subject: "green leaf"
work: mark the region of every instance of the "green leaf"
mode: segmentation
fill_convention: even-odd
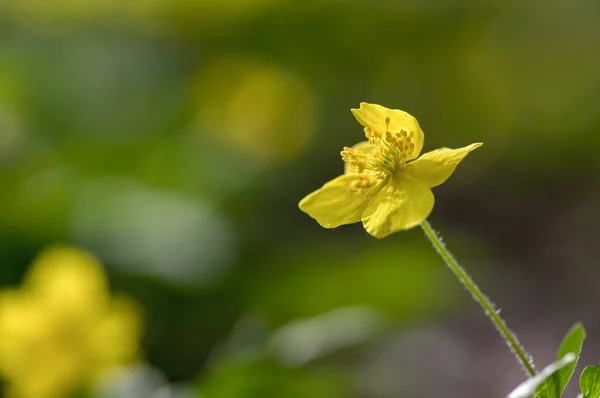
[[[583,342],[586,336],[582,323],[576,323],[566,335],[561,344],[557,355],[557,359],[564,357],[566,354],[571,353],[575,354],[576,358],[572,363],[558,371],[556,375],[559,383],[560,393],[562,393],[566,387],[574,371],[582,349]]]
[[[539,387],[537,388],[535,398],[560,398],[561,392],[560,393],[559,380],[557,374],[551,374],[544,382],[540,383]],[[575,360],[574,355],[570,355],[571,358],[573,358],[573,363]]]
[[[557,353],[557,359],[563,358],[570,353],[574,355],[576,359],[562,368],[551,377],[546,380],[537,390],[539,396],[547,398],[559,398],[566,387],[575,369],[586,334],[582,324],[576,323],[569,331],[564,338]]]
[[[587,367],[583,370],[580,379],[580,388],[584,398],[600,398],[600,365],[597,366]]]
[[[548,382],[556,379],[555,377],[558,372],[566,367],[571,365],[576,359],[575,353],[568,353],[564,357],[549,365],[540,372],[522,383],[509,394],[507,398],[529,398],[537,392],[537,394],[547,394],[550,392],[545,389],[549,387]],[[556,391],[556,394],[560,394],[555,390],[549,390],[552,391]]]

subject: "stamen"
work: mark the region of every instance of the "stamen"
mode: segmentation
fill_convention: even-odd
[[[365,127],[364,129],[365,135],[371,145],[375,146],[377,142],[377,141],[380,137],[380,135],[374,131],[369,128],[370,127]]]
[[[353,181],[350,185],[350,189],[354,192],[358,193],[360,195],[364,195],[364,191],[373,186],[377,181],[379,177],[370,173],[362,173],[358,175],[358,178]]]
[[[363,155],[357,151],[352,148],[348,147],[344,147],[343,151],[341,152],[342,160],[353,165],[357,167],[359,173],[362,173],[366,167],[363,161],[359,158],[363,157]]]
[[[368,178],[383,179],[387,175],[394,173],[397,168],[403,165],[414,150],[415,146],[413,142],[413,132],[406,129],[399,129],[395,131],[390,131],[391,117],[385,117],[386,131],[376,130],[371,127],[365,127],[364,131],[369,143],[372,147],[372,151],[369,153],[360,152],[346,146],[341,153],[342,159],[356,168],[352,171],[362,174],[365,173],[371,176]],[[360,184],[356,183],[356,189],[360,188]]]
[[[409,154],[413,151],[415,146],[412,140],[413,132],[402,129],[392,132],[390,129],[391,118],[385,117],[386,129],[382,140],[377,141],[376,149],[372,154],[372,166],[377,169],[387,172],[394,172],[396,167],[406,162]]]
[[[391,133],[388,131],[386,131],[386,141],[392,144],[396,141],[395,140]]]
[[[372,154],[372,160],[370,165],[372,169],[377,170],[381,170],[387,172],[394,172],[397,162],[397,156],[396,152],[390,144],[386,146],[377,146],[374,150]]]

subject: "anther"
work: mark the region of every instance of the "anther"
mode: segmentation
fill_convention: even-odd
[[[365,127],[364,129],[365,135],[371,145],[375,145],[375,144],[380,137],[380,135],[376,132],[375,132],[368,127]]]
[[[345,146],[343,151],[341,151],[342,160],[351,164],[357,167],[358,172],[361,173],[366,167],[363,161],[359,157],[360,154],[352,148]]]
[[[347,161],[352,161],[352,160],[354,157],[354,151],[352,148],[345,146],[341,152],[342,160]]]
[[[361,194],[363,190],[371,187],[374,183],[373,179],[369,176],[364,174],[360,174],[357,179],[352,182],[350,186],[351,190],[357,193]]]

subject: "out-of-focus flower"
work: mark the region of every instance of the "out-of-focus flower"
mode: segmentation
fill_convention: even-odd
[[[105,275],[97,259],[88,253],[71,247],[55,247],[41,254],[27,275],[22,287],[17,290],[7,289],[0,292],[0,375],[6,380],[8,396],[16,398],[58,398],[86,388],[108,370],[135,362],[138,354],[140,330],[140,316],[138,307],[128,299],[110,296]]]
[[[424,141],[424,134],[415,118],[406,112],[399,110],[392,110],[379,105],[361,103],[360,109],[352,109],[353,114],[364,129],[368,141],[362,142],[351,148],[345,147],[341,154],[345,164],[345,173],[329,182],[303,199],[299,204],[300,209],[316,219],[323,227],[332,228],[342,225],[362,221],[367,232],[377,238],[383,238],[395,232],[412,228],[423,222],[429,215],[433,208],[434,198],[431,188],[441,184],[452,174],[458,164],[471,151],[483,144],[477,143],[458,149],[441,148],[424,154],[417,159],[422,149]]]
[[[316,123],[316,111],[313,94],[307,84],[291,71],[258,60],[241,58],[226,58],[212,62],[201,75],[199,81],[199,114],[200,124],[206,131],[222,140],[232,147],[257,159],[266,160],[274,160],[294,158],[306,147],[313,135]]]

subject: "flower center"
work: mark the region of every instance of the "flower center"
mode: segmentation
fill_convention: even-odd
[[[368,161],[359,160],[357,156],[346,157],[351,161],[355,162],[360,172],[365,169],[391,174],[396,170],[396,168],[405,164],[410,154],[414,151],[415,145],[413,142],[413,131],[409,132],[403,129],[392,133],[389,128],[390,122],[390,117],[385,118],[386,130],[384,134],[377,135],[369,128],[365,129],[369,142],[374,148]]]
[[[388,116],[385,121],[386,123],[386,131],[384,137],[381,137],[376,144],[376,147],[373,153],[373,163],[381,169],[388,172],[394,172],[397,166],[401,166],[405,164],[409,155],[413,152],[415,145],[412,141],[413,137],[413,132],[402,129],[396,132],[391,132],[389,128],[390,119]]]
[[[413,132],[402,129],[394,132],[390,131],[390,117],[385,118],[386,128],[386,132],[382,134],[368,127],[364,129],[369,142],[371,151],[359,150],[347,147],[341,152],[342,160],[350,164],[352,172],[360,174],[360,181],[355,184],[357,190],[368,188],[378,181],[383,179],[387,176],[394,174],[398,169],[405,165],[411,153],[414,152],[415,145],[413,141]]]

